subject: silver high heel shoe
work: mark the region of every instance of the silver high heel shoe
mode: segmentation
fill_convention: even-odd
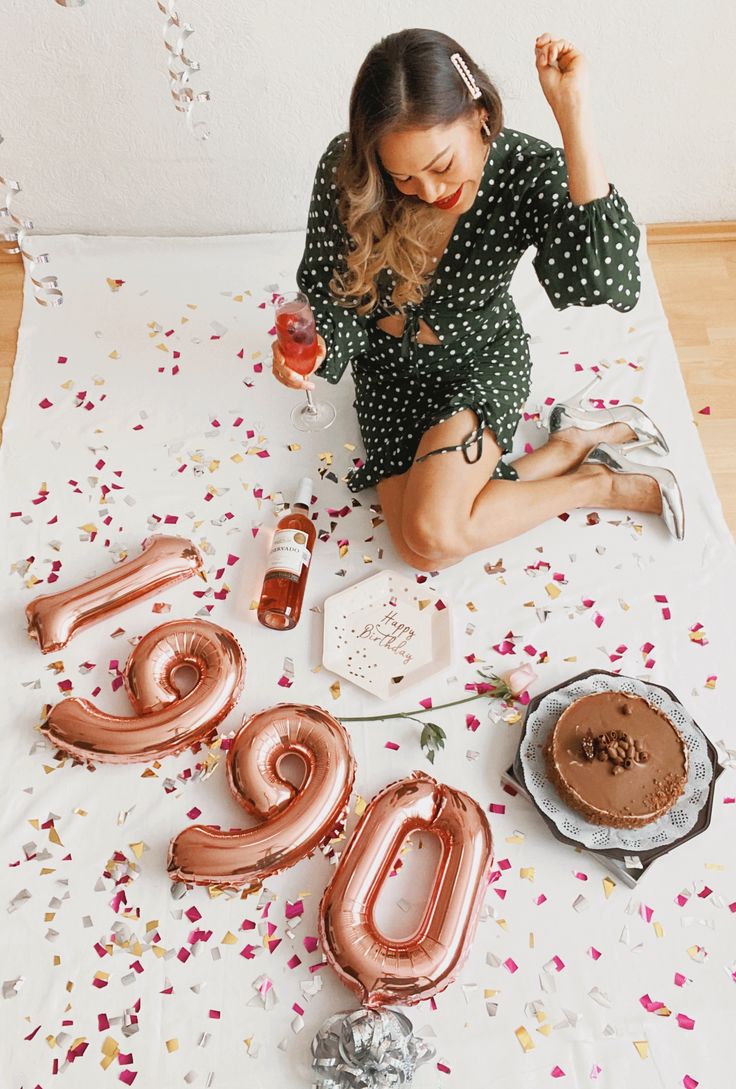
[[[645,442],[651,450],[661,455],[669,454],[669,447],[663,435],[647,414],[634,405],[620,405],[610,408],[587,410],[582,408],[582,398],[601,378],[597,374],[591,382],[567,401],[555,403],[549,411],[547,425],[550,435],[572,428],[584,430],[593,430],[605,425],[620,422],[626,424],[635,432],[638,444]],[[633,448],[631,444],[620,444],[629,448]]]
[[[584,463],[598,464],[613,472],[624,474],[639,474],[649,476],[655,480],[659,488],[662,505],[661,516],[672,536],[679,540],[684,539],[685,518],[683,497],[675,475],[668,469],[634,462],[626,456],[625,450],[640,446],[652,447],[648,440],[636,443],[617,445],[601,443],[592,449],[584,459]]]

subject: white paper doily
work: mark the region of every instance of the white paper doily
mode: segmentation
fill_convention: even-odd
[[[561,833],[588,848],[601,849],[617,848],[635,853],[675,842],[692,830],[707,799],[713,772],[705,737],[682,706],[671,699],[662,690],[632,678],[595,674],[548,693],[528,719],[520,757],[528,790],[541,811],[553,821]],[[611,690],[642,697],[671,720],[679,731],[688,749],[689,766],[686,790],[673,808],[656,821],[640,829],[620,829],[592,824],[563,802],[547,775],[543,750],[550,731],[563,711],[582,696]]]

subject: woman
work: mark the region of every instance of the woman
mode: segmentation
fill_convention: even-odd
[[[394,545],[408,565],[434,571],[518,534],[571,507],[621,508],[661,514],[674,536],[683,536],[682,502],[676,480],[670,471],[632,463],[621,444],[634,443],[665,454],[668,446],[652,421],[632,405],[608,412],[587,412],[563,402],[550,412],[550,439],[543,447],[509,464],[500,459],[510,449],[531,380],[528,338],[507,288],[520,258],[529,246],[537,246],[534,268],[554,308],[605,303],[623,312],[634,308],[639,296],[638,230],[623,198],[609,184],[595,143],[589,109],[585,58],[568,42],[543,34],[535,44],[538,78],[560,128],[565,151],[503,127],[501,98],[489,78],[454,40],[436,31],[413,29],[389,35],[372,48],[360,69],[351,95],[349,132],[333,139],[319,164],[310,208],[306,245],[296,281],[312,302],[321,342],[314,373],[336,383],[351,361],[366,460],[347,480],[353,492],[375,484]],[[274,375],[294,390],[314,386],[292,371],[274,343]]]

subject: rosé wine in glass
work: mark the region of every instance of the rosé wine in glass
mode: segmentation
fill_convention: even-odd
[[[318,352],[317,332],[313,313],[306,295],[300,292],[290,292],[278,297],[275,303],[277,339],[288,367],[300,375],[307,376],[313,371]],[[330,426],[337,416],[333,405],[328,402],[316,403],[310,390],[306,390],[306,405],[295,407],[291,414],[291,419],[297,429],[305,431],[321,431]]]

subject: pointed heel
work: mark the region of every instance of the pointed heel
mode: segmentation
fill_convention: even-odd
[[[568,400],[555,403],[550,409],[544,424],[551,435],[573,428],[584,430],[594,430],[606,425],[618,422],[626,424],[637,435],[631,444],[623,444],[631,449],[646,445],[656,454],[665,455],[669,453],[669,447],[662,433],[650,417],[635,405],[620,405],[609,408],[591,410],[582,408],[582,398],[602,377],[597,374],[590,382]]]
[[[584,463],[600,465],[613,472],[626,475],[643,475],[654,479],[659,488],[662,506],[661,516],[670,533],[676,540],[683,540],[685,529],[685,515],[683,498],[677,479],[672,471],[666,468],[643,464],[632,461],[625,452],[635,444],[629,446],[600,443],[584,458]],[[650,445],[647,443],[637,443],[636,445]]]

